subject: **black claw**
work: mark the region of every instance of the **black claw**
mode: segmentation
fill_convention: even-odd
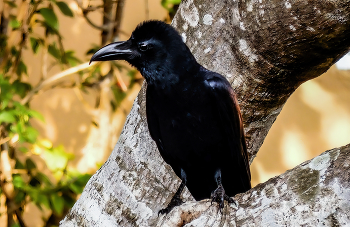
[[[176,206],[178,206],[182,204],[183,202],[179,196],[174,196],[166,208],[162,209],[158,212],[158,217],[159,215],[160,214],[167,214]]]
[[[164,214],[168,214],[169,213],[171,209],[169,209],[168,207],[164,209],[161,209],[158,213],[158,217],[161,213],[161,215]]]
[[[237,207],[237,205],[236,201],[232,198],[228,196],[225,194],[225,198],[224,198],[229,204],[232,203],[234,203]]]
[[[218,188],[211,193],[211,199],[212,197],[211,204],[214,202],[217,202],[219,206],[219,210],[221,214],[224,207],[224,203],[225,199],[228,203],[235,203],[235,205],[237,205],[235,201],[230,197],[225,194],[225,191],[223,187],[222,186],[218,186]]]

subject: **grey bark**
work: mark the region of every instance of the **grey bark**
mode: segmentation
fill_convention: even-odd
[[[169,214],[169,218],[163,217],[157,226],[167,227],[176,226],[270,226],[349,226],[350,220],[350,176],[349,172],[350,160],[350,145],[344,147],[332,149],[309,161],[307,161],[279,176],[275,177],[247,192],[236,196],[237,206],[233,205],[227,206],[222,215],[218,212],[217,206],[211,205],[209,201],[193,202],[189,202]]]
[[[307,226],[339,224],[350,222],[349,213],[349,146],[333,150],[295,168],[243,194],[237,195],[238,207],[229,206],[223,215],[217,214],[217,208],[206,201],[186,203],[166,216],[157,217],[157,212],[168,203],[179,184],[179,180],[161,158],[148,132],[145,113],[145,85],[136,100],[115,149],[107,161],[90,180],[80,198],[62,222],[61,226],[181,226],[262,226]],[[199,1],[187,0],[182,3],[174,19],[173,23],[199,62],[208,68],[226,76],[235,90],[242,110],[251,162],[258,151],[271,126],[288,98],[301,83],[320,75],[350,49],[350,0],[318,0],[300,1],[296,0],[246,1],[239,0],[225,1]],[[189,201],[194,201],[187,190],[183,197]]]

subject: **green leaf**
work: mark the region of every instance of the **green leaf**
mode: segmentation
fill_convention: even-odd
[[[87,51],[86,54],[87,55],[93,54],[99,50],[101,48],[99,46],[94,44],[92,48]]]
[[[172,7],[173,5],[177,5],[181,3],[181,0],[161,0],[161,4],[163,7],[164,8],[170,12],[173,12],[174,11]]]
[[[181,2],[181,0],[162,0],[162,2],[164,2],[166,4],[180,4]]]
[[[52,186],[52,182],[50,181],[49,177],[44,174],[40,172],[38,172],[36,176],[37,179],[46,185],[51,186]]]
[[[69,184],[68,186],[74,193],[78,194],[82,193],[84,187],[82,187],[74,183]]]
[[[28,112],[30,116],[40,120],[43,122],[45,121],[43,115],[38,112],[34,110],[31,110]]]
[[[127,72],[127,76],[132,77],[130,78],[135,78],[136,75],[138,71],[134,69],[129,70]]]
[[[7,107],[10,101],[9,99],[3,99],[1,100],[0,98],[0,102],[1,106],[0,104],[0,109],[3,110]],[[0,96],[1,98],[1,94]]]
[[[39,12],[43,17],[47,25],[48,25],[52,28],[56,30],[58,30],[58,20],[56,15],[52,9],[48,8],[41,8],[39,11]]]
[[[15,169],[25,169],[25,165],[24,167],[23,163],[21,163],[17,158],[15,165]]]
[[[11,123],[16,121],[16,119],[13,113],[8,111],[3,111],[1,112],[0,113],[0,123],[4,122]]]
[[[39,194],[38,199],[38,201],[37,202],[44,205],[45,207],[49,209],[50,207],[50,202],[48,196],[47,196],[43,194]]]
[[[18,191],[18,193],[16,193],[15,197],[14,201],[15,199],[15,202],[19,204],[20,203],[24,201],[26,196],[26,193],[23,191]]]
[[[36,164],[31,160],[33,159],[27,158],[26,161],[26,168],[30,170],[36,168]]]
[[[58,214],[62,214],[64,206],[64,199],[60,196],[57,194],[52,194],[50,197],[51,205],[54,211]]]
[[[41,194],[39,190],[33,187],[32,186],[31,190],[30,190],[27,192],[30,198],[33,202],[37,203],[39,195]]]
[[[18,188],[22,188],[26,185],[21,176],[17,175],[16,174],[13,178],[13,183],[14,187]]]
[[[3,110],[7,107],[10,101],[13,97],[12,90],[12,86],[7,79],[4,79],[2,75],[0,78],[0,109]],[[1,110],[0,112],[1,114]]]
[[[36,139],[38,135],[39,134],[37,130],[32,127],[28,126],[25,129],[25,134],[27,142],[34,143],[35,143]]]
[[[48,167],[51,171],[57,171],[65,169],[69,160],[70,160],[75,157],[74,156],[73,154],[68,153],[65,151],[63,146],[59,146],[49,150],[45,150],[43,154],[43,158],[45,161]]]
[[[75,195],[74,194],[69,192],[70,193],[64,193],[62,196],[65,202],[65,206],[67,207],[71,207],[74,206],[74,205],[76,201]]]
[[[12,21],[11,19],[9,24],[12,29],[16,29],[20,27],[21,25],[21,24],[17,19],[13,19]]]
[[[75,66],[79,63],[81,63],[81,61],[76,57],[73,55],[75,54],[74,51],[69,50],[67,51],[66,51],[65,55],[66,59],[68,62],[70,66]]]
[[[21,147],[17,148],[22,152],[25,153],[29,150],[28,149],[27,147]]]
[[[14,45],[13,47],[12,45],[10,52],[11,50],[11,54],[14,56],[16,56],[20,53],[19,52]]]
[[[59,60],[61,59],[61,55],[60,52],[56,46],[55,43],[54,44],[50,44],[48,47],[48,51],[50,55],[51,55],[55,58]]]
[[[24,83],[19,80],[15,80],[12,85],[12,86],[17,94],[22,98],[24,97],[31,88],[31,85],[27,83]]]
[[[33,51],[34,55],[35,54],[37,53],[40,46],[40,40],[32,37],[30,37],[30,41],[31,47]]]
[[[27,75],[28,75],[27,72],[27,68],[25,64],[24,65],[23,61],[20,61],[17,68],[16,73],[18,76],[21,76],[22,74],[23,73]]]
[[[3,70],[5,73],[9,72],[10,69],[12,65],[12,60],[11,59],[7,60],[7,61],[4,67],[3,66]],[[13,53],[13,48],[11,48],[11,53],[14,57],[15,55]]]
[[[3,2],[14,8],[18,7],[17,6],[15,3],[15,2],[7,0]]]
[[[66,3],[62,1],[58,1],[57,3],[56,1],[56,4],[64,15],[71,17],[75,16],[73,14],[73,13],[69,7]]]

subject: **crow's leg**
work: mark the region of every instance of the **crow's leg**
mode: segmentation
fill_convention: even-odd
[[[179,187],[168,205],[165,209],[161,209],[158,213],[158,215],[161,214],[167,214],[176,206],[178,206],[182,204],[183,202],[180,197],[183,190],[186,184],[187,180],[186,174],[182,168],[181,169],[181,179],[182,181]]]
[[[222,210],[224,207],[224,200],[228,201],[228,203],[235,203],[235,201],[230,197],[225,194],[225,191],[222,184],[221,174],[221,170],[219,169],[218,169],[215,174],[215,179],[217,183],[218,188],[211,193],[211,197],[212,201],[210,202],[217,202],[219,205],[219,209],[222,214]]]

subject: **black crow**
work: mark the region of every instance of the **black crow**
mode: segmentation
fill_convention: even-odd
[[[218,202],[220,211],[224,206],[224,200],[235,202],[231,197],[238,193],[245,192],[251,188],[250,182],[251,178],[241,114],[234,92],[229,83],[222,75],[208,70],[198,63],[176,30],[166,23],[159,21],[146,21],[137,26],[129,40],[125,41],[112,43],[100,49],[92,56],[91,61],[125,60],[139,70],[147,82],[146,103],[146,110],[148,126],[151,137],[156,143],[162,157],[173,169],[182,182],[168,206],[158,213],[168,213],[173,207],[182,204],[180,196],[186,184],[194,199],[199,200],[211,197],[213,201]]]

